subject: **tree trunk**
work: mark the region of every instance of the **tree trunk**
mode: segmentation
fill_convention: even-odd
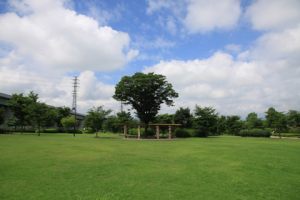
[[[40,125],[38,125],[38,136],[40,136]]]

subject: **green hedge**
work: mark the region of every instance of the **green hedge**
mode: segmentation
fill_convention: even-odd
[[[299,134],[300,134],[300,127],[292,127],[294,128],[290,128],[288,132],[290,133]]]
[[[179,128],[175,129],[175,136],[181,138],[193,137],[195,133],[196,132],[192,129]]]
[[[241,130],[238,135],[244,137],[269,137],[271,136],[271,132],[269,130],[259,129],[248,129],[246,130]]]
[[[149,127],[147,131],[147,134],[145,134],[145,129],[143,128],[141,128],[141,135],[144,136],[154,136],[155,134],[155,130]],[[130,128],[128,131],[128,135],[138,135],[138,128]]]

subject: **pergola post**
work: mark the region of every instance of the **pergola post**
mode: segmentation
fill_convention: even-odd
[[[159,135],[160,129],[159,131],[159,126],[157,124],[156,129],[156,138],[159,139]]]
[[[168,131],[169,134],[169,139],[173,138],[172,137],[172,128],[169,124],[168,129],[169,133]]]
[[[124,137],[127,138],[127,125],[124,125]]]
[[[140,139],[141,131],[140,125],[138,125],[138,139]]]

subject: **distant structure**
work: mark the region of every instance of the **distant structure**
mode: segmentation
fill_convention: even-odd
[[[73,80],[73,93],[72,91],[73,97],[72,108],[73,114],[74,112],[75,122],[76,122],[74,126],[74,131],[78,128],[77,127],[77,88],[79,87],[78,84],[79,84],[78,82],[78,78],[76,75]],[[74,136],[75,136],[75,132],[74,132]]]
[[[12,97],[11,95],[3,93],[0,92],[0,108],[4,109],[5,113],[4,114],[4,119],[6,123],[9,119],[10,118],[14,116],[13,113],[10,108],[8,104],[8,102]],[[78,121],[78,126],[81,127],[83,126],[83,122],[85,115],[80,113],[78,113],[76,112],[76,118]],[[75,115],[74,111],[72,110],[70,114],[75,116]],[[48,106],[53,107],[55,106],[48,105]],[[5,122],[4,124],[6,124]],[[3,124],[2,126],[4,126]]]

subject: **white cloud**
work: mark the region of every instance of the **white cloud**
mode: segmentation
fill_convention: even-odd
[[[246,10],[245,16],[249,19],[254,29],[265,31],[252,43],[251,47],[241,52],[241,46],[237,44],[230,44],[224,47],[228,53],[217,51],[211,56],[205,59],[160,61],[160,63],[145,69],[145,73],[151,71],[166,75],[168,79],[179,93],[180,97],[176,101],[176,107],[170,108],[164,107],[163,111],[172,112],[180,106],[193,108],[195,104],[214,107],[223,114],[239,114],[244,116],[248,113],[254,111],[262,115],[268,107],[273,106],[280,110],[285,111],[292,109],[300,109],[299,104],[300,95],[297,91],[300,84],[300,9],[300,1],[296,0],[274,1],[262,0],[252,1],[252,3]],[[212,1],[192,0],[187,2],[187,12],[184,23],[187,29],[192,33],[203,33],[219,29],[228,29],[234,27],[238,21],[241,11],[239,1]]]
[[[205,0],[190,0],[187,9],[187,14],[184,21],[187,28],[191,33],[201,33],[211,31],[217,29],[230,29],[234,27],[237,23],[239,19],[241,12],[240,4],[239,0],[222,0],[224,1],[214,0],[207,1]]]
[[[79,79],[80,85],[78,95],[78,108],[79,112],[86,112],[90,107],[103,105],[107,108],[119,108],[118,103],[112,99],[114,90],[114,86],[103,82],[98,79],[94,71],[110,71],[122,68],[126,64],[137,56],[139,52],[131,47],[129,34],[115,30],[107,26],[100,26],[97,21],[87,16],[79,14],[72,10],[65,7],[65,4],[69,1],[57,0],[45,0],[41,1],[31,0],[10,0],[11,12],[0,14],[0,25],[1,29],[0,34],[1,48],[0,67],[0,91],[8,94],[21,92],[26,93],[32,90],[39,94],[41,100],[51,105],[58,106],[71,106],[72,102],[72,76],[68,75],[74,72],[79,75]]]
[[[257,59],[271,61],[275,59],[284,59],[289,61],[289,62],[293,61],[297,61],[298,65],[300,62],[300,24],[292,28],[284,29],[280,31],[275,31],[269,32],[263,35],[256,41],[255,48],[252,52],[252,56]]]
[[[15,6],[15,10],[27,14],[23,15],[18,15],[13,12],[7,13],[0,15],[0,25],[1,29],[0,36],[0,40],[13,45],[15,54],[19,57],[24,58],[44,67],[52,68],[50,70],[60,70],[64,71],[89,69],[103,71],[114,70],[122,67],[138,54],[129,48],[130,39],[127,33],[117,31],[107,26],[101,27],[95,20],[84,15],[78,14],[74,11],[63,7],[63,2],[58,0],[50,1],[41,1],[25,0],[23,1],[13,1]]]
[[[148,4],[147,11],[148,14],[152,14],[154,12],[159,10],[163,8],[170,8],[172,3],[172,0],[148,0]]]
[[[292,77],[300,77],[300,69],[296,72],[289,66],[285,63],[275,62],[264,62],[256,60],[247,61],[235,59],[229,54],[221,52],[217,52],[210,57],[206,59],[197,60],[181,61],[176,60],[160,63],[151,67],[146,68],[144,72],[153,72],[165,75],[172,84],[180,96],[175,102],[176,107],[172,108],[168,108],[164,107],[164,111],[172,112],[180,106],[194,108],[195,104],[206,106],[214,106],[221,114],[237,114],[245,116],[248,112],[253,111],[262,113],[270,106],[274,106],[280,110],[299,109],[298,99],[300,95],[294,92],[300,84],[300,80]]]
[[[235,53],[237,53],[241,51],[241,46],[236,44],[229,44],[225,46],[225,49],[230,52]]]
[[[174,34],[177,30],[177,24],[181,24],[185,27],[187,32],[192,33],[203,33],[216,30],[226,30],[231,29],[236,26],[240,17],[241,13],[240,0],[209,0],[211,1],[203,0],[185,0],[181,1],[157,0],[148,0],[147,14],[152,14],[159,11],[163,9],[170,11],[170,14],[164,24],[164,25],[170,33]]]
[[[300,1],[298,0],[256,0],[252,5],[248,7],[246,12],[246,16],[251,22],[254,29],[261,30],[273,30],[285,28],[292,27],[296,24],[300,24]]]

